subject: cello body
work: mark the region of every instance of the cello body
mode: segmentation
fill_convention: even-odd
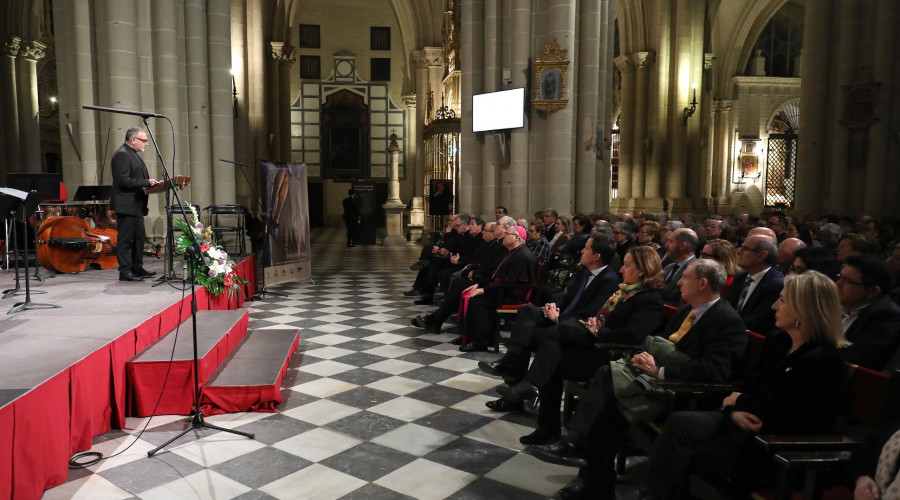
[[[63,216],[48,217],[40,226],[37,235],[37,254],[40,265],[46,269],[62,273],[75,273],[83,271],[89,263],[97,264],[102,269],[111,269],[119,266],[116,254],[117,232],[111,229],[99,229],[91,230],[88,221],[77,217]]]

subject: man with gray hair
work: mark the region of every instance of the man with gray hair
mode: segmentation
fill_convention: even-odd
[[[748,237],[744,243],[737,249],[738,265],[745,270],[735,276],[731,287],[725,298],[740,314],[748,329],[760,334],[767,335],[775,328],[775,313],[772,306],[779,297],[783,287],[784,275],[777,266],[778,250],[774,239],[768,236],[754,235]]]
[[[669,257],[673,262],[665,267],[663,277],[665,285],[661,293],[665,304],[670,306],[677,307],[682,303],[682,297],[678,283],[687,264],[694,260],[699,246],[699,240],[696,233],[692,229],[686,228],[681,228],[672,232],[666,242]]]
[[[841,236],[843,232],[840,225],[833,223],[826,223],[819,229],[818,236],[815,245],[824,247],[835,252]]]

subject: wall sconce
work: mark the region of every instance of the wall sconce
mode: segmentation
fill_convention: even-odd
[[[685,107],[683,112],[684,118],[684,125],[686,125],[689,118],[695,113],[697,104],[696,93],[696,84],[693,87],[693,95],[692,100],[689,107]]]
[[[237,93],[235,78],[232,71],[232,86],[233,108],[233,116],[235,119],[238,118],[238,91]]]
[[[38,112],[39,116],[44,118],[48,118],[57,114],[58,110],[58,102],[56,96],[51,96],[46,103],[40,106]]]

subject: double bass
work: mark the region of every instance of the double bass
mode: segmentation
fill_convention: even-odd
[[[77,217],[65,216],[54,216],[48,218],[40,225],[36,239],[38,261],[45,269],[62,273],[75,273],[83,271],[88,264],[97,264],[102,270],[119,267],[116,253],[117,231],[110,229],[91,229],[88,221]]]

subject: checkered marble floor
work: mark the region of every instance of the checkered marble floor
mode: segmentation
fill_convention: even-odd
[[[543,463],[525,453],[517,438],[532,431],[534,414],[490,412],[483,403],[496,398],[495,387],[502,381],[477,369],[478,359],[496,360],[494,353],[462,354],[451,343],[457,327],[445,324],[442,335],[426,334],[410,325],[413,315],[430,311],[434,306],[416,306],[402,295],[416,275],[407,268],[418,257],[418,244],[396,249],[377,246],[344,247],[343,230],[316,230],[313,235],[313,280],[271,286],[266,289],[286,296],[268,295],[249,303],[251,329],[298,327],[302,341],[281,387],[284,400],[276,413],[245,413],[209,417],[209,424],[255,433],[254,440],[210,429],[194,430],[151,458],[145,453],[186,428],[186,416],[153,416],[146,431],[136,437],[149,419],[129,419],[126,431],[112,431],[95,438],[93,450],[109,456],[130,446],[124,453],[85,469],[71,470],[66,483],[45,492],[44,499],[332,499],[474,499],[479,498],[524,500],[549,497],[575,477],[577,469]],[[633,496],[633,491],[624,491],[620,498]]]

